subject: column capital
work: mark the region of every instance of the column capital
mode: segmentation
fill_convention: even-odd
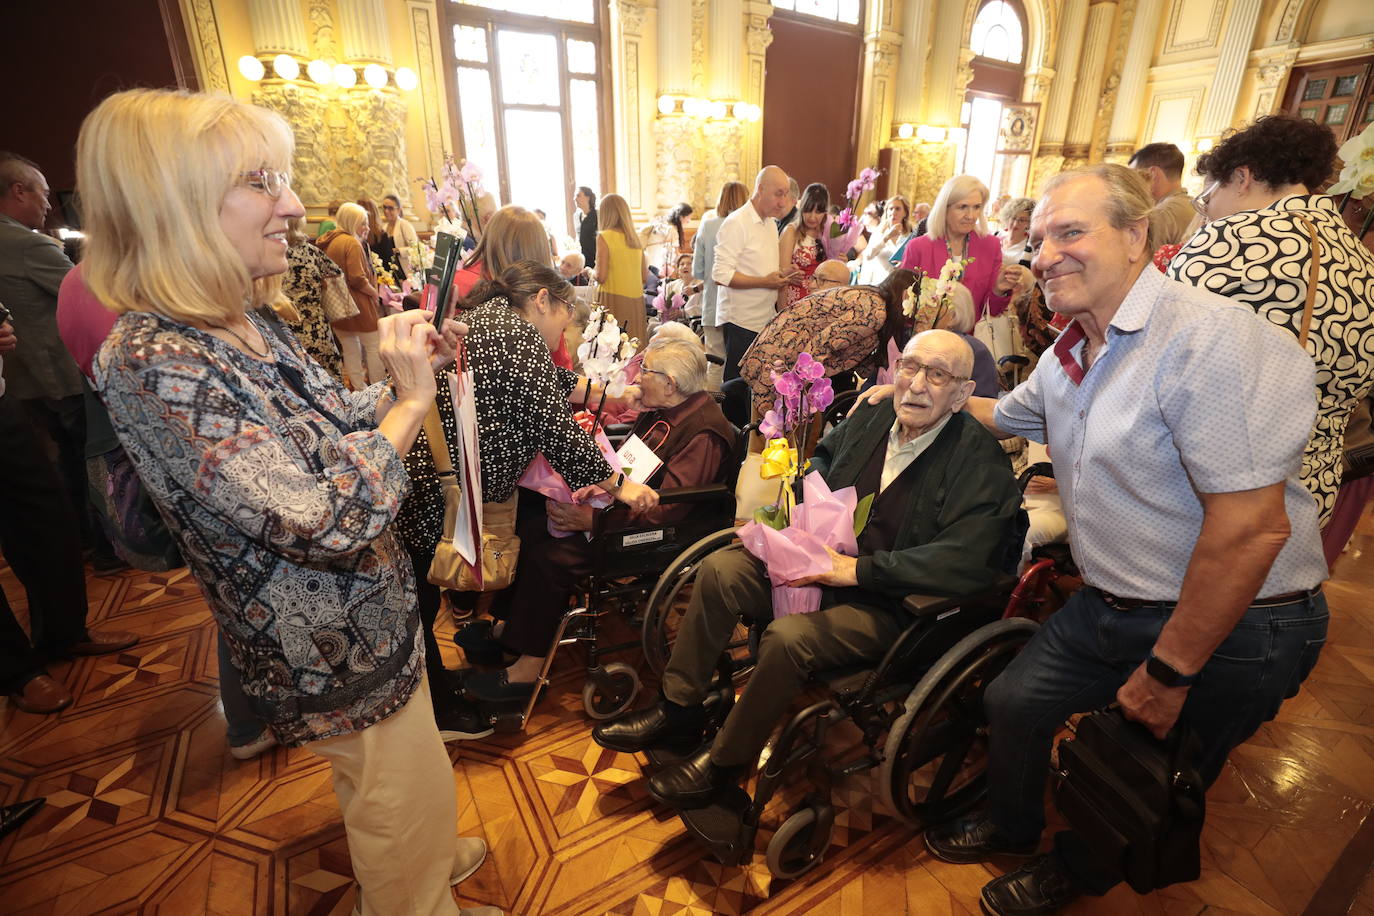
[[[772,31],[768,26],[766,18],[755,15],[750,15],[748,23],[746,41],[748,52],[755,55],[764,55],[774,39]]]
[[[642,34],[646,12],[646,6],[639,0],[614,0],[613,6],[617,17],[625,34],[638,37]]]

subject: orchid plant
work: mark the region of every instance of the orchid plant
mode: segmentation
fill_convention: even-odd
[[[657,314],[659,323],[662,324],[678,320],[685,315],[686,299],[682,291],[684,280],[670,280],[660,284],[659,291],[653,301],[653,306]]]
[[[638,350],[639,341],[622,332],[616,319],[607,309],[599,306],[592,311],[577,351],[588,384],[584,402],[589,404],[593,382],[602,385],[602,396],[593,417],[593,434],[599,425],[601,413],[607,399],[620,397],[627,388],[625,368]]]
[[[442,182],[436,182],[433,177],[417,179],[424,191],[427,207],[432,214],[441,215],[442,221],[452,223],[457,217],[475,238],[480,237],[481,225],[478,209],[478,199],[483,193],[481,169],[468,159],[457,163],[452,155],[446,155],[441,174]]]
[[[398,285],[391,269],[389,269],[376,252],[369,249],[371,260],[371,265],[375,275],[380,283],[392,289],[397,289]]]
[[[920,327],[936,328],[941,318],[951,305],[954,284],[960,282],[973,258],[957,259],[950,258],[942,267],[938,277],[923,275],[919,283],[908,289],[903,306],[903,313]]]
[[[834,400],[834,391],[823,364],[804,351],[798,357],[792,369],[780,373],[776,369],[771,371],[771,378],[778,397],[760,422],[759,431],[766,441],[761,474],[765,479],[780,478],[779,497],[775,504],[761,508],[754,514],[757,521],[782,530],[788,525],[795,500],[795,485],[800,469],[798,457],[805,445],[812,424]]]
[[[1331,195],[1346,194],[1340,204],[1342,211],[1351,198],[1363,200],[1374,194],[1374,124],[1370,124],[1358,135],[1345,142],[1337,152],[1344,164],[1337,181],[1327,190]],[[1374,223],[1374,206],[1370,208],[1358,237],[1362,239]]]
[[[407,279],[402,291],[413,292],[422,289],[425,283],[425,272],[433,266],[435,251],[434,246],[428,242],[417,238],[416,242],[405,249],[407,258],[412,270],[411,275]]]
[[[855,209],[861,196],[866,192],[873,189],[880,174],[877,170],[870,168],[864,168],[856,178],[849,182],[846,191],[846,200],[847,206],[842,209],[836,220],[831,223],[830,234],[832,238],[838,237],[853,226],[855,222]]]

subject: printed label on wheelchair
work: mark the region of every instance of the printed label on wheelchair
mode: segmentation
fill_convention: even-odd
[[[675,529],[670,528],[632,533],[622,536],[620,546],[626,548],[662,542],[673,537]]]

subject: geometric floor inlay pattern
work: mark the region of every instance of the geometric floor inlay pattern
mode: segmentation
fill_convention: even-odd
[[[228,755],[218,694],[213,622],[193,578],[179,570],[89,579],[90,623],[139,632],[142,641],[124,653],[52,665],[51,673],[73,689],[75,704],[56,716],[28,716],[0,697],[0,803],[46,795],[47,805],[20,830],[0,842],[0,913],[349,914],[357,898],[348,851],[326,763],[306,750],[277,749],[243,764]],[[945,865],[929,857],[917,834],[886,810],[867,772],[834,787],[836,825],[824,866],[793,882],[774,880],[764,863],[763,846],[800,799],[800,786],[784,790],[762,819],[754,858],[741,867],[723,867],[684,833],[680,820],[647,797],[643,758],[596,747],[581,707],[582,663],[569,655],[558,660],[556,681],[524,733],[449,746],[460,809],[455,834],[484,836],[491,850],[487,863],[457,889],[459,905],[495,904],[509,913],[567,916],[759,916],[763,914],[975,914],[979,890],[997,867]],[[1209,795],[1201,880],[1141,897],[1124,888],[1071,905],[1070,914],[1301,914],[1374,806],[1374,522],[1368,517],[1326,589],[1333,616],[1328,644],[1301,693],[1233,755]],[[23,591],[1,562],[0,582],[21,620],[26,614]],[[1348,912],[1374,916],[1373,874]],[[458,661],[449,639],[440,635],[449,665]]]

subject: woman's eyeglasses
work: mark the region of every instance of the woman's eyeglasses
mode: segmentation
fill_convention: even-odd
[[[1207,215],[1207,211],[1210,200],[1220,186],[1221,182],[1218,178],[1210,187],[1206,188],[1203,192],[1192,199],[1192,203],[1195,210],[1205,218]]]
[[[288,173],[279,170],[263,168],[245,172],[240,175],[240,183],[248,188],[265,194],[274,199],[278,199],[284,190],[290,186],[290,177]]]

